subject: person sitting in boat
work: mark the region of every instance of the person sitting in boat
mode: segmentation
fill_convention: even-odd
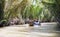
[[[40,25],[40,21],[37,19],[38,20],[34,20],[33,25],[38,27]]]

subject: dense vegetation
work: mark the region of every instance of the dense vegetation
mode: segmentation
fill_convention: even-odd
[[[25,21],[26,18],[30,18],[33,19],[37,18],[42,21],[49,21],[50,22],[55,21],[60,19],[60,1],[58,0],[0,0],[0,20],[6,19],[7,20],[13,17],[14,17],[18,16],[22,22],[24,18]],[[59,20],[59,22],[60,22],[60,21]]]

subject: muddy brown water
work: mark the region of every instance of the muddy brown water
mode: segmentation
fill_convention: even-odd
[[[45,26],[35,27],[28,27],[20,25],[14,25],[12,26],[11,26],[0,28],[0,37],[60,37],[60,31],[59,31],[53,28],[55,28],[55,26],[51,25],[53,26],[47,25],[49,26]]]

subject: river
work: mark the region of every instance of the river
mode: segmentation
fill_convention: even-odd
[[[33,27],[27,27],[24,25],[15,25],[11,26],[0,28],[0,37],[60,37],[60,31],[56,30],[55,27],[56,26],[51,25],[45,26]]]

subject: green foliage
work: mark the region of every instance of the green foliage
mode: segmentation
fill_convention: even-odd
[[[10,17],[15,17],[18,16],[24,18],[25,20],[26,18],[32,18],[33,19],[37,18],[41,20],[48,20],[51,21],[51,19],[53,18],[53,21],[56,17],[60,15],[59,12],[60,12],[60,1],[59,0],[33,0],[33,1],[31,0],[29,1],[29,0],[22,0],[23,1],[13,0],[13,1],[10,1],[10,0],[8,2],[10,6],[7,6],[9,8],[5,10],[5,13],[3,11],[1,12],[1,10],[0,10],[1,14],[0,14],[0,18],[4,16],[4,18],[9,19]],[[2,9],[3,10],[4,9],[4,1],[3,0],[0,0],[0,4],[1,4],[1,6],[0,9]],[[31,3],[30,1],[32,1]],[[2,16],[2,15],[4,15]],[[9,2],[10,2],[10,3]],[[30,3],[29,3],[30,2]],[[5,4],[6,5],[6,4]],[[21,15],[21,16],[20,16]],[[54,17],[54,18],[53,18]]]
[[[54,15],[54,10],[55,12],[54,8],[51,7],[55,7],[55,0],[44,0],[40,2],[36,0],[35,0],[32,2],[36,1],[34,5],[33,6],[33,2],[32,5],[30,7],[28,6],[24,9],[23,14],[23,18],[33,18],[31,19],[37,18],[41,20],[44,20],[49,21],[47,20],[51,21],[52,20],[53,22],[54,18],[53,17],[54,17],[56,13]],[[53,18],[53,20],[51,19]]]
[[[44,2],[49,3],[55,3],[55,0],[43,0]]]

